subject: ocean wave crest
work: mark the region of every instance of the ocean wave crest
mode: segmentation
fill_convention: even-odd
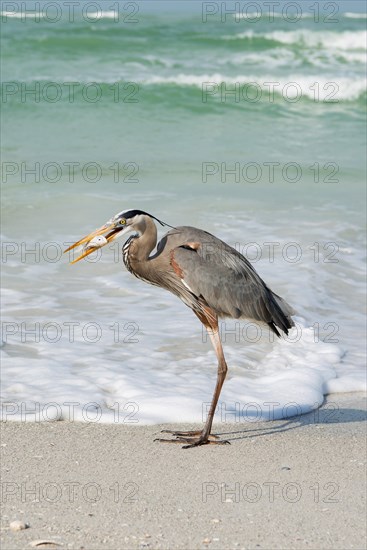
[[[252,30],[248,30],[241,33],[230,35],[225,35],[220,38],[223,40],[240,40],[244,39],[253,40],[259,39],[276,42],[289,45],[300,45],[312,48],[323,47],[327,49],[354,50],[367,50],[367,30],[355,31],[345,31],[340,33],[331,31],[323,32],[319,32],[301,29],[293,31],[276,31],[265,33],[257,33]]]
[[[251,75],[241,75],[229,77],[218,73],[197,75],[189,74],[181,74],[169,76],[152,76],[145,80],[143,84],[150,85],[160,85],[164,84],[180,86],[193,86],[202,89],[204,83],[210,83],[218,86],[222,83],[231,86],[236,84],[253,86],[265,93],[269,92],[269,84],[273,85],[275,95],[281,95],[285,87],[287,88],[287,99],[292,99],[304,97],[314,100],[316,93],[318,101],[350,101],[358,99],[366,93],[367,85],[367,78],[347,78],[349,77],[338,78],[334,83],[330,79],[324,78],[320,79],[318,75],[312,76],[296,75],[292,75],[287,79],[271,76],[263,76],[260,81],[259,76]]]
[[[245,13],[241,12],[233,14],[234,20],[244,19],[256,21],[258,19],[264,18],[269,19],[269,17],[274,18],[285,18],[284,14],[279,12],[274,11],[269,13],[268,9],[263,11],[257,12],[253,12]],[[300,19],[306,19],[315,17],[315,15],[311,13],[306,12],[298,15]],[[286,16],[289,20],[291,18],[291,14],[287,14]]]
[[[350,12],[346,12],[342,15],[347,18],[358,19],[367,19],[367,13],[360,13]]]

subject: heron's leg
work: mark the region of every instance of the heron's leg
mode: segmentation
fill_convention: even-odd
[[[215,388],[207,419],[206,423],[203,430],[198,438],[192,438],[194,439],[187,438],[185,441],[189,444],[182,448],[187,448],[207,444],[228,444],[228,441],[224,441],[212,440],[212,436],[210,434],[215,413],[216,408],[221,391],[227,372],[227,365],[225,360],[217,322],[213,325],[212,323],[211,326],[206,325],[207,331],[210,337],[218,359],[217,379]]]
[[[188,448],[208,444],[228,444],[228,441],[221,441],[215,436],[210,434],[217,404],[226,375],[227,371],[227,367],[220,338],[217,317],[212,310],[208,310],[208,316],[205,316],[201,313],[196,313],[205,326],[214,347],[218,360],[217,381],[206,423],[203,430],[198,432],[188,432],[164,430],[163,433],[170,433],[177,438],[172,440],[158,439],[162,442],[174,442],[178,443],[182,442],[189,443],[182,448]]]

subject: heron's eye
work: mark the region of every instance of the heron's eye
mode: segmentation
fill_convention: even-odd
[[[121,219],[119,223],[122,225],[125,225],[126,224],[126,220],[125,219]]]

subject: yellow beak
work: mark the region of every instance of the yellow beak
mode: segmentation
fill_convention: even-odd
[[[65,253],[75,248],[80,246],[85,245],[83,249],[82,254],[72,261],[70,262],[73,264],[79,261],[95,251],[96,250],[104,246],[114,239],[115,236],[119,233],[121,228],[116,228],[114,223],[110,223],[102,226],[68,247],[64,252]],[[89,243],[96,237],[101,236],[109,232],[109,234],[105,236],[104,242],[100,242],[96,239],[96,243]]]

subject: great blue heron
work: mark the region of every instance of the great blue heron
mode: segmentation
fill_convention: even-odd
[[[189,226],[173,227],[168,231],[157,245],[157,229],[153,219],[163,225],[168,225],[152,215],[140,210],[127,210],[117,214],[104,225],[69,247],[66,252],[78,246],[84,245],[82,254],[71,263],[76,262],[118,237],[134,231],[134,235],[130,236],[123,246],[123,260],[126,267],[133,275],[146,282],[166,289],[180,298],[197,316],[206,328],[210,337],[218,359],[217,380],[207,420],[202,431],[190,432],[163,430],[173,435],[173,439],[159,439],[159,441],[188,443],[182,448],[187,448],[207,444],[223,444],[228,443],[211,434],[212,423],[221,389],[227,373],[227,366],[222,347],[218,325],[218,317],[244,318],[265,324],[279,337],[279,329],[286,334],[294,324],[291,318],[292,308],[281,298],[269,289],[246,258],[233,248],[206,231]],[[156,251],[151,255],[156,246]]]

